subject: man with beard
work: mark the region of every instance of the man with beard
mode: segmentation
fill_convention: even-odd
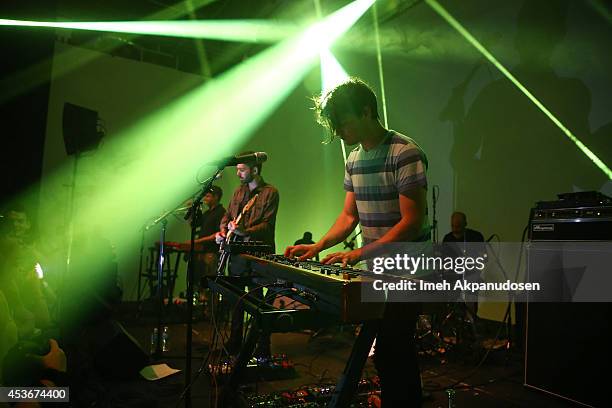
[[[217,235],[217,242],[222,242],[230,231],[237,240],[250,241],[260,241],[275,248],[275,225],[279,202],[279,194],[275,187],[265,182],[261,175],[262,171],[262,163],[241,163],[236,166],[237,174],[241,184],[235,191],[220,225],[220,231]],[[232,316],[232,326],[230,338],[227,344],[228,351],[235,353],[239,351],[242,342],[243,322],[243,311],[241,307],[235,307],[235,316]],[[230,257],[228,270],[231,276],[243,276],[250,273],[250,265],[239,257]],[[270,339],[268,335],[260,341],[255,353],[259,356],[266,357],[270,355]],[[257,195],[257,197],[249,210],[242,215],[240,222],[236,222],[239,215],[250,200]],[[254,295],[263,298],[263,288],[253,291]],[[252,150],[240,154],[240,156],[252,154]]]

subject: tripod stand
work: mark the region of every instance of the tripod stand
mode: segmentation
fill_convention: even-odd
[[[453,345],[464,344],[465,339],[470,339],[475,342],[479,336],[476,327],[476,319],[477,321],[476,311],[470,304],[477,304],[477,299],[473,302],[469,302],[464,298],[459,301],[447,304],[447,313],[441,321],[438,327],[437,335],[441,341],[447,344],[455,344]],[[466,295],[462,293],[462,298]]]

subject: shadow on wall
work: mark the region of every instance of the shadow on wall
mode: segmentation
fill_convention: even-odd
[[[458,86],[448,102],[445,112],[453,124],[454,142],[451,154],[452,165],[457,176],[455,189],[457,208],[468,211],[484,230],[497,233],[506,241],[518,240],[528,220],[529,209],[536,201],[554,199],[556,194],[576,190],[597,190],[608,179],[563,133],[551,120],[505,77],[491,82],[482,89],[465,113],[462,101],[471,78],[480,65],[476,65],[463,83]],[[510,71],[531,92],[586,145],[605,162],[609,163],[610,147],[603,142],[604,136],[591,134],[588,121],[592,96],[585,84],[576,78],[564,78],[557,75],[549,64],[554,50],[562,42],[566,30],[567,2],[536,2],[526,1],[519,12],[514,44],[521,61]],[[601,128],[600,132],[610,131],[609,127]]]

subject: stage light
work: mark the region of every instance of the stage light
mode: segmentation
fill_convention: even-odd
[[[44,277],[44,272],[42,266],[41,267],[40,263],[36,263],[35,268],[36,275],[38,279],[43,279]]]
[[[349,76],[329,49],[327,48],[320,53],[321,65],[322,90],[324,94],[349,78]]]
[[[445,9],[435,0],[425,0],[427,4],[457,31],[488,60],[504,75],[543,112],[576,146],[579,149],[610,179],[612,179],[612,170],[581,141],[548,109],[520,82],[501,63],[462,25]]]

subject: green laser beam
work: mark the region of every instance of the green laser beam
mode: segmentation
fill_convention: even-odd
[[[208,20],[174,21],[125,21],[103,22],[50,22],[0,19],[0,26],[30,27],[35,28],[53,28],[111,32],[144,35],[150,35],[195,38],[256,43],[273,43],[286,38],[299,31],[299,25],[291,22],[273,22],[265,20]]]
[[[349,76],[328,48],[322,50],[320,55],[321,67],[322,89],[323,95],[349,78]],[[347,155],[344,140],[340,139],[344,162],[346,165]]]
[[[589,0],[588,3],[595,11],[609,23],[612,24],[612,13],[608,9],[605,4],[604,4],[599,0]]]
[[[435,0],[425,0],[427,4],[457,31],[473,46],[482,54],[544,113],[592,162],[600,169],[604,172],[609,179],[612,179],[612,170],[565,126],[553,113],[549,110],[524,86],[519,81],[465,28],[445,9]]]
[[[382,106],[383,114],[384,126],[388,129],[388,121],[387,108],[385,87],[384,76],[384,72],[383,68],[381,47],[380,34],[379,28],[377,7],[376,4],[372,7],[372,13],[373,19],[375,40],[376,46],[376,55],[379,78],[381,93]]]
[[[183,16],[192,11],[195,11],[201,8],[217,1],[218,0],[185,0],[158,11],[151,14],[147,17],[141,20],[172,20]]]
[[[201,74],[204,78],[212,78],[212,72],[205,48],[202,39],[194,39],[194,45],[196,49],[196,53],[198,60],[200,66]],[[191,0],[187,0],[186,5],[189,10],[188,15],[191,20],[197,20],[193,3]]]
[[[348,74],[330,50],[327,48],[322,50],[320,55],[321,65],[322,91],[324,95],[335,87],[349,78]],[[361,247],[363,243],[362,240],[362,236],[360,235],[361,229],[359,224],[355,229],[355,233],[358,234],[356,240],[357,247]],[[340,139],[344,163],[346,164],[347,160],[347,153],[344,141]]]

